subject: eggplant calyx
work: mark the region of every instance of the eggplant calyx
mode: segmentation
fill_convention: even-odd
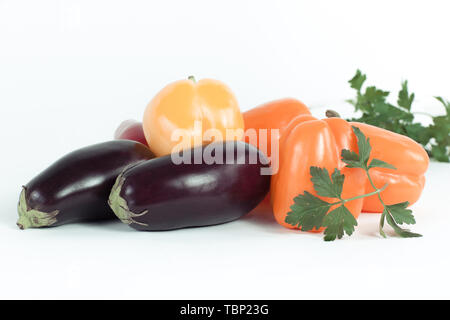
[[[59,214],[59,210],[56,210],[49,213],[29,208],[27,204],[26,195],[26,189],[27,188],[23,187],[20,198],[18,206],[18,210],[19,218],[17,222],[17,226],[21,229],[33,228],[46,227],[50,226],[57,222],[56,216]]]
[[[148,226],[148,224],[136,221],[134,218],[142,216],[148,213],[148,209],[140,213],[135,213],[131,211],[128,207],[126,200],[120,196],[121,189],[125,180],[123,173],[118,176],[113,187],[108,200],[108,204],[119,219],[124,223],[129,225],[133,223],[144,226]]]

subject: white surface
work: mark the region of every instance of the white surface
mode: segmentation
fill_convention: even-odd
[[[120,223],[71,225],[51,229],[21,231],[15,226],[17,201],[21,186],[60,156],[74,149],[111,138],[116,126],[124,119],[141,117],[145,105],[157,91],[169,82],[193,74],[198,78],[211,77],[223,80],[235,91],[243,110],[274,98],[295,96],[314,108],[312,112],[318,116],[330,105],[345,115],[353,110],[342,101],[354,95],[346,82],[358,67],[368,74],[369,82],[394,91],[398,89],[400,80],[407,78],[416,95],[416,109],[433,113],[443,112],[432,95],[450,96],[448,84],[450,45],[447,40],[450,27],[448,1],[298,1],[157,1],[0,1],[0,110],[2,146],[0,190],[2,207],[0,218],[0,298],[435,298],[450,298],[450,264],[448,227],[450,223],[448,200],[450,164],[431,163],[423,196],[413,207],[417,220],[414,230],[425,235],[419,239],[381,239],[376,235],[378,215],[363,215],[358,221],[360,225],[355,235],[343,241],[324,243],[318,235],[293,232],[278,226],[268,214],[253,214],[239,221],[220,226],[158,233],[139,233]]]

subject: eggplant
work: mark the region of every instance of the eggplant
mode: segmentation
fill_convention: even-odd
[[[58,226],[67,223],[85,221],[96,221],[117,218],[107,204],[109,194],[118,175],[128,166],[154,157],[153,153],[144,145],[135,141],[123,140],[116,140],[90,146],[71,152],[57,161],[33,179],[22,189],[18,207],[19,218],[17,225],[21,228]]]
[[[110,194],[109,203],[114,212],[121,221],[138,230],[147,231],[160,231],[220,224],[235,220],[250,212],[254,208],[264,199],[270,188],[269,162],[265,155],[252,145],[239,141],[229,141],[225,142],[215,142],[207,146],[201,146],[143,162],[129,168],[119,175]],[[214,163],[210,160],[206,161],[204,155],[214,159]],[[183,163],[179,163],[179,159],[184,159]]]

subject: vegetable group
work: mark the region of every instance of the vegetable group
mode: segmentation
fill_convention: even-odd
[[[148,148],[137,142],[122,140],[115,140],[87,147],[71,152],[53,164],[25,185],[21,193],[18,207],[19,217],[17,224],[21,229],[54,226],[72,222],[113,219],[114,215],[107,203],[108,196],[116,178],[124,168],[137,162],[150,159],[154,156]]]
[[[74,151],[55,163],[23,187],[18,206],[20,228],[55,226],[71,222],[110,219],[115,216],[136,230],[159,231],[219,224],[235,220],[250,212],[266,197],[270,199],[276,221],[286,228],[325,233],[325,240],[330,241],[352,235],[361,212],[381,213],[379,231],[385,238],[384,224],[389,224],[400,237],[419,237],[420,235],[403,228],[402,224],[415,224],[415,219],[408,207],[418,200],[424,187],[429,158],[424,148],[409,137],[368,124],[341,119],[336,112],[327,111],[327,118],[321,120],[312,116],[307,106],[298,100],[290,98],[271,101],[241,114],[235,97],[229,88],[217,80],[204,79],[197,82],[193,77],[166,85],[147,105],[142,123],[132,120],[124,121],[114,134],[115,140]],[[366,77],[359,72],[350,82],[357,91],[357,99],[352,102],[358,111],[363,111],[362,119],[370,123],[381,123],[395,131],[410,135],[412,128],[421,129],[412,121],[410,109],[414,96],[409,94],[406,81],[399,95],[398,108],[388,104],[385,100],[387,93],[372,87],[366,88],[365,94],[360,91]],[[421,143],[427,142],[428,152],[437,158],[436,148],[448,147],[447,129],[435,129],[449,119],[436,117],[428,132],[433,128],[435,136],[431,146],[425,138]],[[438,97],[448,110],[450,105]],[[393,118],[389,119],[384,112],[392,113]]]
[[[188,151],[188,163],[174,164],[170,155],[147,161],[129,168],[118,177],[109,197],[109,204],[119,218],[125,223],[138,230],[156,231],[169,230],[190,227],[213,225],[231,221],[239,218],[248,213],[261,202],[269,190],[270,182],[270,175],[261,175],[261,169],[267,166],[267,160],[263,154],[254,147],[243,142],[238,141],[214,142],[206,147],[202,146],[180,152],[181,157]],[[204,163],[194,164],[196,153],[206,157],[212,153],[215,163]],[[257,162],[251,163],[252,153]],[[234,159],[229,163],[227,159]]]

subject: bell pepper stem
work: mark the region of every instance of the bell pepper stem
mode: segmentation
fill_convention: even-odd
[[[325,114],[327,118],[341,118],[340,114],[336,111],[332,110],[326,110],[326,113]]]

